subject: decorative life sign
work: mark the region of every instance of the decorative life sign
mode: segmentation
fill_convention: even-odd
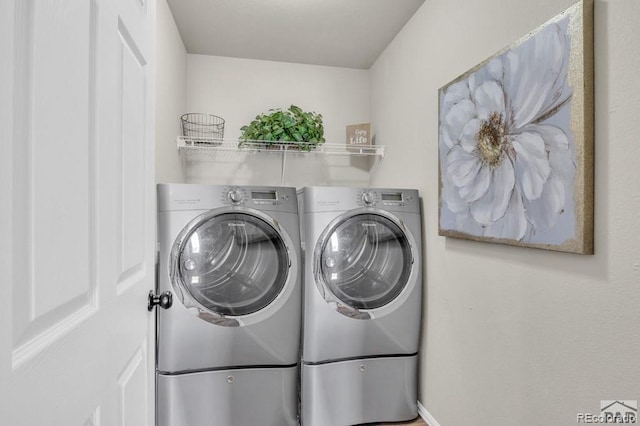
[[[549,21],[446,85],[439,90],[439,234],[444,236],[584,254],[593,254],[593,139],[594,135],[593,84],[593,0],[582,0]]]
[[[346,129],[346,143],[348,148],[354,147],[354,148],[371,145],[371,127],[370,123],[361,123],[363,124],[348,125]]]

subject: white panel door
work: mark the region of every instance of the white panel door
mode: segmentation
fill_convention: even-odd
[[[0,201],[0,423],[8,425],[120,425],[141,426],[154,424],[153,396],[153,317],[146,309],[146,293],[153,287],[155,226],[153,174],[153,69],[155,0],[1,0],[0,11]]]

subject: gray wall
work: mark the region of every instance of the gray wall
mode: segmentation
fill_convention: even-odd
[[[389,147],[375,183],[381,186],[416,186],[424,197],[425,303],[421,361],[420,402],[440,425],[575,425],[577,412],[599,413],[601,400],[640,399],[640,158],[640,80],[636,77],[640,66],[640,3],[636,0],[595,1],[595,256],[585,256],[438,237],[438,89],[458,76],[571,5],[574,0],[487,0],[480,2],[457,0],[428,0],[371,68],[372,94],[371,117],[378,143]]]
[[[345,144],[346,125],[369,122],[370,104],[370,88],[369,71],[365,70],[213,56],[189,54],[187,58],[187,107],[190,112],[202,112],[222,116],[225,120],[224,138],[238,138],[241,134],[240,127],[248,124],[259,114],[277,108],[287,109],[292,103],[306,110],[322,114],[327,143]],[[290,185],[299,187],[315,183],[327,185],[368,183],[368,175],[357,167],[351,167],[346,158],[328,158],[324,156],[288,156],[285,162],[285,175],[283,180],[281,173],[283,164],[281,154],[264,152],[254,155],[225,152],[210,155],[202,160],[189,162],[186,178],[187,182],[193,183]]]
[[[176,138],[180,133],[180,116],[186,111],[187,65],[187,54],[168,6],[166,0],[158,0],[157,5],[156,32],[156,176],[156,183],[181,183],[185,181],[185,171],[176,147]]]

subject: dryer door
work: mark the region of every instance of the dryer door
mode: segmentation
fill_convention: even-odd
[[[170,262],[172,284],[177,295],[188,308],[195,307],[201,318],[221,325],[240,325],[232,317],[245,316],[258,312],[272,303],[285,287],[290,264],[288,250],[282,236],[276,229],[276,225],[267,218],[244,212],[206,213],[192,221],[179,235],[172,250]]]
[[[346,305],[337,309],[345,315],[363,318],[369,318],[352,314],[361,310],[374,310],[389,304],[401,294],[408,282],[413,262],[411,247],[406,235],[398,224],[390,218],[381,214],[363,213],[349,216],[330,227],[319,243],[316,260],[316,272],[319,284],[324,286],[325,290],[321,289],[327,300],[331,302],[331,297],[327,294],[327,290],[336,298],[335,303]],[[344,311],[345,307],[354,309],[351,313]]]

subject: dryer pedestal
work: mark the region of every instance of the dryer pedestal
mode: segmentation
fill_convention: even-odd
[[[297,366],[279,368],[275,367],[263,368],[242,368],[201,372],[170,375],[164,374],[157,374],[157,399],[156,414],[158,426],[225,426],[254,425],[293,426],[298,424],[297,413],[298,404],[297,389]]]
[[[390,422],[410,420],[417,417],[417,354],[410,356],[375,357],[318,364],[302,364],[302,426],[348,425],[378,422]]]

